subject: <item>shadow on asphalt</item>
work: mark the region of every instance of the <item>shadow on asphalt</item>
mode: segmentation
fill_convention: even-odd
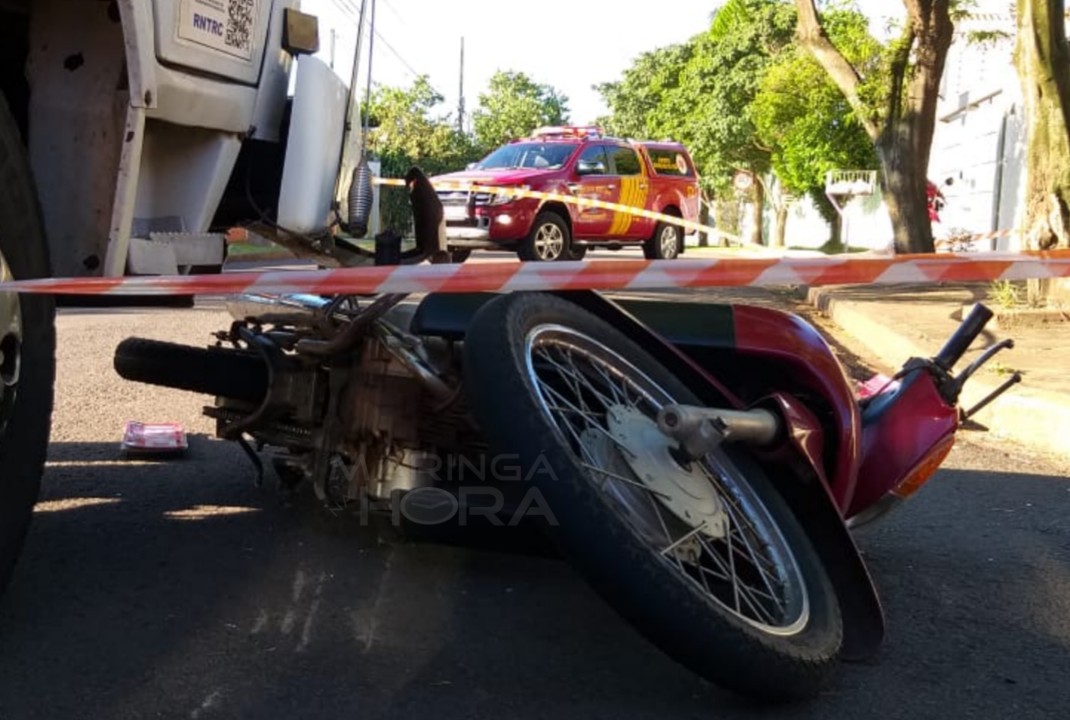
[[[0,718],[235,717],[282,718],[326,717],[499,718],[886,717],[991,716],[991,708],[1016,708],[1016,717],[1036,717],[1065,708],[1070,582],[1065,477],[945,470],[906,508],[859,538],[887,603],[890,639],[879,660],[843,668],[834,688],[815,702],[768,710],[753,707],[690,675],[639,638],[560,561],[528,555],[422,544],[381,544],[364,532],[337,532],[279,505],[273,492],[254,489],[247,461],[229,444],[197,437],[186,461],[133,465],[119,464],[115,447],[91,442],[54,445],[42,505],[13,584],[0,604]],[[1015,506],[1006,508],[1006,483],[1014,487]]]

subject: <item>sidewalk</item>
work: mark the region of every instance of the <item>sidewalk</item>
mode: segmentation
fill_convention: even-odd
[[[1043,451],[1070,456],[1070,353],[1070,320],[1035,326],[994,327],[994,320],[958,365],[961,370],[985,348],[1006,337],[1014,338],[1016,347],[1000,354],[966,384],[960,404],[968,409],[1019,370],[1024,380],[972,418],[995,434]],[[875,359],[896,369],[909,357],[932,357],[957,327],[964,311],[979,301],[996,310],[996,304],[988,300],[989,284],[858,286],[810,288],[807,300],[868,349]]]

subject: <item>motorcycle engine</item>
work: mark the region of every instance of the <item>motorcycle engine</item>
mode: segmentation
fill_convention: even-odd
[[[376,501],[389,500],[394,494],[443,482],[443,470],[455,456],[482,452],[482,440],[464,404],[455,349],[444,341],[408,334],[408,317],[404,307],[367,321],[357,311],[339,323],[324,323],[322,301],[302,298],[302,302],[315,304],[307,316],[288,315],[285,324],[268,325],[266,321],[280,319],[277,314],[245,315],[236,325],[246,344],[263,350],[272,373],[267,397],[259,409],[223,398],[205,412],[218,419],[220,436],[250,435],[260,447],[272,450],[271,462],[284,484],[292,486],[310,482],[320,499],[335,509],[366,498]],[[238,312],[249,310],[246,302]]]

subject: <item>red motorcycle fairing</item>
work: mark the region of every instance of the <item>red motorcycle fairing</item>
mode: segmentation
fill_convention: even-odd
[[[813,327],[797,316],[771,309],[753,306],[735,306],[734,310],[735,352],[747,359],[752,383],[768,385],[765,392],[782,391],[796,396],[819,397],[827,425],[834,432],[826,434],[826,447],[824,469],[832,497],[842,516],[851,503],[856,487],[861,456],[862,425],[857,401],[842,367],[825,340]]]
[[[862,413],[864,432],[863,462],[859,472],[860,481],[846,516],[851,518],[873,506],[914,474],[914,470],[935,452],[939,452],[953,440],[959,424],[958,409],[943,398],[932,378],[924,369],[919,369],[903,380],[898,388],[874,397]]]

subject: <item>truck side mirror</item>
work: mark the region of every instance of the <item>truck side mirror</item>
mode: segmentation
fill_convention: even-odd
[[[600,161],[581,161],[577,165],[577,174],[581,176],[590,175],[602,175],[606,174],[606,167],[604,163]]]
[[[319,51],[320,46],[318,30],[318,17],[287,7],[284,11],[284,19],[282,47],[295,56],[303,54],[313,55]]]

